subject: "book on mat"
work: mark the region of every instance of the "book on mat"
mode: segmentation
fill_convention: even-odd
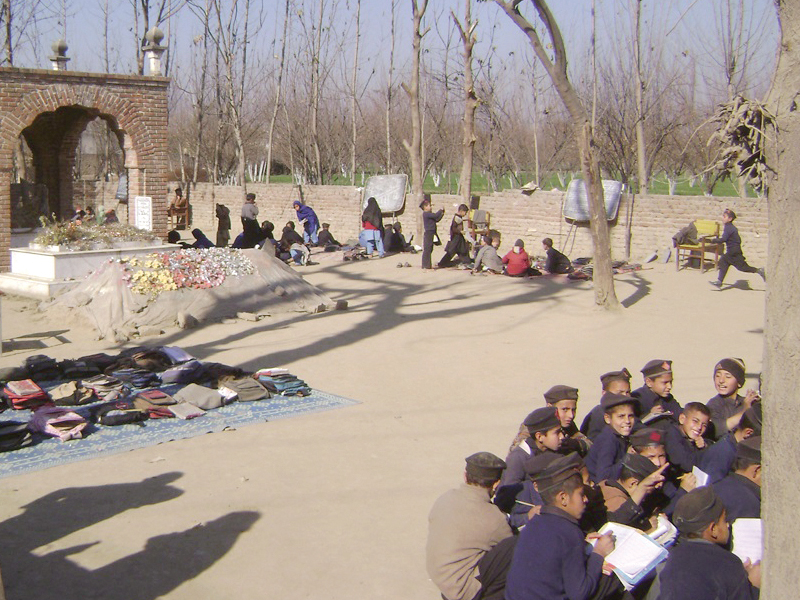
[[[762,520],[759,518],[737,518],[732,525],[732,535],[733,541],[732,552],[740,558],[744,562],[749,559],[751,563],[755,563],[761,560],[763,551],[762,534]]]
[[[6,385],[7,389],[17,396],[26,396],[40,394],[43,392],[42,388],[36,384],[33,380],[29,379],[24,380],[8,381]]]
[[[604,560],[612,566],[614,572],[627,589],[637,584],[661,562],[667,558],[668,554],[667,550],[642,531],[632,527],[612,522],[608,522],[597,532],[602,535],[611,532],[615,538],[615,548]]]

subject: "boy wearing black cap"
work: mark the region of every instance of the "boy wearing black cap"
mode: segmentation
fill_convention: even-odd
[[[734,467],[734,471],[726,477],[713,485],[713,489],[722,500],[726,508],[728,519],[732,524],[737,518],[761,518],[761,436],[755,436],[738,443]]]
[[[643,423],[659,428],[666,428],[668,421],[678,424],[678,417],[681,411],[680,405],[671,394],[674,378],[672,368],[672,361],[659,359],[649,361],[641,370],[644,378],[644,385],[630,394],[639,400],[641,419]]]
[[[423,247],[421,265],[423,269],[432,269],[432,264],[431,257],[435,238],[437,230],[437,223],[442,219],[444,212],[443,208],[434,213],[432,209],[431,201],[426,198],[419,204],[420,208],[423,212]]]
[[[502,600],[506,574],[510,563],[515,541],[504,514],[489,501],[506,463],[489,452],[479,452],[466,458],[465,483],[459,488],[447,492],[436,501],[430,513],[426,555],[427,572],[447,600]]]
[[[594,441],[586,457],[586,464],[590,477],[594,481],[601,481],[605,479],[616,479],[619,475],[622,461],[630,445],[629,438],[634,425],[637,402],[634,398],[618,394],[605,393],[601,400],[601,405],[605,413],[604,418],[606,425],[602,432]]]
[[[521,441],[518,446],[512,449],[506,459],[507,466],[504,472],[500,483],[501,487],[520,483],[526,478],[524,464],[530,457],[546,452],[558,452],[564,436],[555,408],[551,406],[546,406],[533,411],[522,421],[528,432],[529,437]]]
[[[738,425],[721,439],[706,450],[700,460],[699,467],[709,475],[709,482],[713,484],[727,476],[734,464],[738,444],[752,436],[760,436],[762,427],[762,408],[759,401],[743,413]]]
[[[668,461],[684,473],[691,472],[694,466],[698,466],[702,454],[708,446],[704,437],[710,418],[710,412],[704,404],[697,402],[689,402],[680,413],[677,426],[671,426],[666,429],[666,449]]]
[[[639,454],[628,453],[623,459],[619,477],[615,480],[605,480],[600,483],[600,487],[605,503],[608,521],[629,525],[646,532],[652,530],[657,524],[657,515],[647,510],[643,502],[654,491],[662,486],[665,480],[664,473],[669,465],[665,463],[658,467],[649,459]]]
[[[726,208],[722,215],[722,219],[724,224],[722,236],[710,239],[709,242],[715,244],[726,243],[726,252],[720,257],[718,265],[719,270],[717,280],[712,280],[710,283],[719,289],[722,285],[729,267],[733,266],[740,271],[751,273],[758,273],[765,281],[765,272],[763,268],[756,268],[748,265],[741,249],[741,239],[737,229],[733,222],[737,217],[733,210]]]
[[[659,600],[684,600],[688,598],[695,600],[753,600],[758,599],[761,573],[760,564],[751,565],[748,561],[743,565],[739,558],[724,548],[729,540],[729,528],[723,503],[710,486],[705,486],[692,491],[678,501],[673,517],[673,522],[681,534],[680,543],[673,547],[662,571],[659,576],[660,590]]]
[[[714,386],[718,394],[705,403],[711,412],[711,436],[715,441],[721,438],[737,425],[743,413],[759,400],[758,393],[754,390],[748,390],[744,398],[738,393],[745,383],[745,365],[742,359],[736,358],[724,358],[717,363],[714,368]]]
[[[578,389],[564,385],[557,385],[552,387],[543,395],[547,405],[555,408],[564,436],[559,451],[563,454],[577,452],[582,456],[586,455],[591,444],[590,440],[579,431],[574,421],[576,413],[578,398]]]
[[[631,389],[630,382],[631,374],[624,366],[621,370],[608,372],[600,376],[601,386],[602,386],[601,395],[607,392],[624,395],[630,395]],[[599,405],[594,407],[584,419],[581,426],[580,431],[591,440],[594,440],[600,433],[605,425],[603,407]]]

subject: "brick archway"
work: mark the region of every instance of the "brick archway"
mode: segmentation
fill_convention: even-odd
[[[125,157],[125,166],[128,170],[128,191],[131,204],[134,196],[150,196],[153,200],[153,228],[160,235],[165,237],[167,226],[166,208],[167,160],[167,78],[1,68],[0,73],[0,270],[8,270],[10,263],[8,250],[10,246],[12,154],[20,136],[24,136],[34,155],[34,169],[38,182],[47,185],[49,194],[58,198],[51,201],[50,208],[62,216],[67,214],[73,205],[72,171],[77,144],[88,122],[98,117],[105,119],[119,138]]]

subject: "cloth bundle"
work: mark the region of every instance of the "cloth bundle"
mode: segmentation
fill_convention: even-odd
[[[138,368],[125,368],[113,371],[110,375],[126,383],[135,388],[145,388],[157,385],[161,382],[158,375],[150,371]]]
[[[229,379],[224,381],[218,391],[226,396],[226,390],[228,390],[234,395],[234,399],[237,399],[242,402],[255,401],[270,397],[270,393],[265,386],[255,379],[251,377],[242,377],[244,378]]]
[[[307,383],[284,369],[265,369],[257,372],[256,376],[259,382],[271,392],[277,394],[288,396],[307,396],[311,394],[311,389]]]
[[[53,388],[49,392],[49,396],[57,406],[72,406],[88,404],[97,401],[97,397],[92,389],[86,387],[75,381],[69,381]]]

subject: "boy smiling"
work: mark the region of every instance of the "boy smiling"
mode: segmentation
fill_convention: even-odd
[[[604,411],[605,428],[595,440],[586,457],[586,464],[592,481],[601,481],[605,479],[615,479],[619,477],[622,461],[630,445],[629,437],[633,429],[636,411],[638,403],[636,399],[625,395],[606,393],[601,399],[601,405]]]

